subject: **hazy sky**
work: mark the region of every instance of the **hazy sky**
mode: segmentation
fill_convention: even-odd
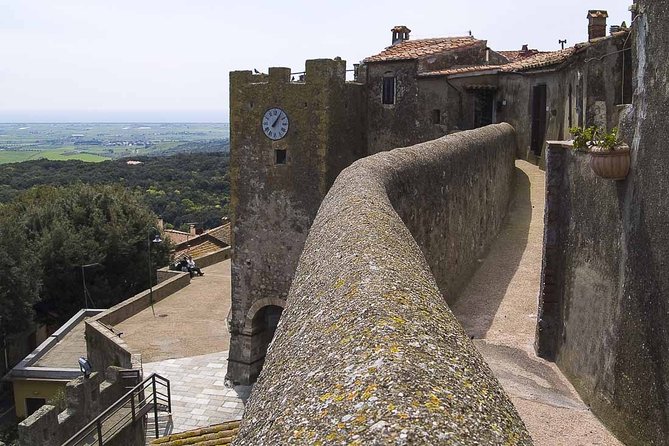
[[[190,121],[228,122],[228,71],[254,68],[266,72],[268,66],[287,66],[303,72],[305,59],[341,56],[350,65],[389,46],[392,26],[402,24],[412,29],[411,38],[466,35],[470,29],[475,37],[488,40],[489,47],[498,50],[519,49],[523,43],[542,50],[559,49],[558,39],[567,39],[569,45],[587,40],[587,9],[608,9],[610,24],[629,23],[628,0],[434,0],[340,0],[336,1],[278,0],[266,1],[186,0],[0,0],[0,122],[35,121]]]

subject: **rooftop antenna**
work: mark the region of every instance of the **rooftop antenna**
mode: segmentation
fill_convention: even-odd
[[[567,44],[567,39],[563,39],[565,40],[559,40],[559,42],[561,45],[562,49],[564,49],[566,42]]]

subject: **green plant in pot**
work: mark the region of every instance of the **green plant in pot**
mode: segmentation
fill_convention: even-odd
[[[594,173],[599,176],[606,179],[621,180],[625,179],[629,171],[630,161],[630,151],[627,145],[620,141],[617,127],[607,131],[594,125],[586,128],[576,127],[569,129],[574,138],[573,143],[574,150],[590,153],[590,166]]]

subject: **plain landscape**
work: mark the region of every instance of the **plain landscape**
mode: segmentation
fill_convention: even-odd
[[[41,159],[58,160],[78,160],[93,162],[143,155],[155,155],[159,156],[180,153],[227,151],[230,125],[215,123],[0,123],[0,164]]]

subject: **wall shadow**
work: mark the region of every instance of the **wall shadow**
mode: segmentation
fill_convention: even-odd
[[[515,182],[512,196],[507,215],[497,238],[480,261],[479,266],[472,276],[467,284],[457,296],[450,307],[456,317],[470,337],[483,339],[488,331],[503,300],[520,263],[528,243],[528,236],[532,215],[532,205],[530,197],[530,180],[526,173],[516,166],[515,171]]]

